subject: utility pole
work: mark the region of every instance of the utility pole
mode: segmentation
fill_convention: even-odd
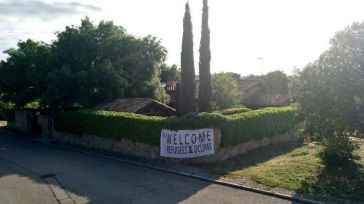
[[[257,57],[257,60],[261,60],[261,75],[263,75],[264,62],[264,58],[260,57]]]

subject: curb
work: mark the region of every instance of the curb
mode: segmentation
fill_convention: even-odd
[[[125,163],[130,165],[137,166],[169,173],[182,176],[199,180],[215,184],[233,188],[252,192],[261,194],[286,200],[309,204],[322,204],[323,202],[316,201],[308,199],[292,196],[287,194],[283,194],[270,191],[263,190],[235,183],[223,181],[221,180],[217,180],[196,174],[190,173],[183,171],[177,171],[172,169],[161,167],[156,165],[146,164],[140,162],[123,159],[118,158],[97,153],[85,150],[82,150],[60,144],[54,143],[50,141],[30,140],[35,142],[47,145],[70,150],[84,154],[95,156],[101,158],[118,162]]]

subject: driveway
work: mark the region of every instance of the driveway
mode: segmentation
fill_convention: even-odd
[[[232,188],[172,174],[128,164],[74,151],[69,149],[60,148],[23,139],[18,136],[25,136],[18,133],[13,133],[0,128],[0,204],[12,203],[16,204],[29,203],[112,203],[292,203],[289,201],[280,199],[242,190]]]

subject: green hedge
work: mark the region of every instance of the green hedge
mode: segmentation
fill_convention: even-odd
[[[55,129],[66,132],[76,134],[80,134],[85,133],[110,138],[117,140],[124,138],[143,143],[155,145],[159,146],[161,129],[165,128],[177,130],[180,129],[196,129],[214,127],[218,126],[224,119],[222,115],[220,114],[197,113],[189,114],[181,118],[173,117],[166,118],[162,117],[148,116],[130,113],[124,113],[104,111],[88,110],[83,110],[79,111],[56,114],[54,118],[54,123]]]
[[[61,131],[79,135],[83,133],[96,135],[117,140],[124,138],[143,143],[159,146],[161,129],[170,129],[175,130],[182,129],[221,128],[222,134],[222,146],[225,147],[238,144],[249,140],[272,136],[276,134],[285,132],[293,127],[297,122],[295,115],[295,108],[291,107],[284,107],[282,108],[267,108],[228,116],[224,116],[220,113],[193,113],[179,118],[175,117],[159,117],[147,116],[130,113],[124,113],[90,110],[82,110],[74,112],[59,113],[54,116],[54,123],[55,129]]]
[[[246,107],[242,106],[243,107],[238,107],[226,109],[221,110],[217,111],[215,111],[224,115],[230,115],[246,112],[250,111],[252,110]]]
[[[226,147],[238,144],[254,139],[261,139],[265,137],[270,137],[279,134],[284,133],[293,128],[301,119],[296,115],[296,108],[292,106],[287,107],[275,108],[266,108],[233,115],[229,116],[226,116],[227,120],[221,128],[222,134],[223,136],[221,146]]]

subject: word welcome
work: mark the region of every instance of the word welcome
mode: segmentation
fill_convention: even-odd
[[[214,142],[213,129],[184,130],[173,131],[169,130],[165,130],[163,129],[161,133],[160,148],[160,155],[164,157],[175,158],[191,158],[209,155],[214,153]]]

